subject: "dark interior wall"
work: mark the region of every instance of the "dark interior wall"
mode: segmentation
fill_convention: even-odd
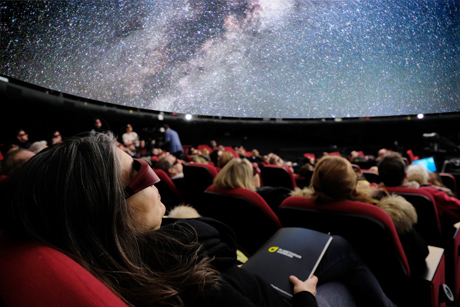
[[[168,116],[167,123],[180,134],[182,143],[192,145],[205,144],[214,139],[220,144],[227,146],[243,146],[248,150],[256,148],[263,153],[274,152],[291,160],[307,152],[320,153],[324,151],[339,151],[346,155],[352,150],[361,150],[368,154],[376,154],[378,149],[383,147],[403,151],[411,149],[418,155],[425,154],[424,150],[431,145],[422,134],[436,132],[444,138],[456,144],[460,144],[460,114],[454,114],[425,116],[422,120],[413,117],[409,120],[405,118],[380,118],[345,120],[338,122],[331,119],[322,120],[294,120],[288,121],[227,119],[223,120],[211,119],[185,121],[182,116]],[[49,140],[52,130],[59,130],[64,137],[92,129],[92,119],[99,116],[107,127],[121,137],[123,124],[131,123],[135,131],[147,139],[156,139],[160,137],[159,128],[164,122],[158,120],[156,113],[125,109],[101,103],[85,103],[51,93],[47,94],[1,82],[0,87],[1,106],[0,125],[0,144],[11,141],[17,129],[23,127],[28,133],[31,140]],[[455,155],[457,151],[451,146],[445,144],[440,147],[446,154]]]

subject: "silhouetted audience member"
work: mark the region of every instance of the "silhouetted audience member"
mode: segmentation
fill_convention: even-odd
[[[62,141],[62,137],[61,133],[57,130],[55,130],[51,135],[51,145],[55,144]]]
[[[95,135],[97,133],[102,133],[106,131],[104,130],[106,129],[102,128],[102,122],[100,118],[95,118],[93,121],[93,127],[91,131],[90,132],[91,135]]]
[[[18,147],[23,149],[27,149],[31,146],[31,142],[29,140],[28,134],[26,133],[24,129],[19,129],[16,134],[17,142],[15,143]]]

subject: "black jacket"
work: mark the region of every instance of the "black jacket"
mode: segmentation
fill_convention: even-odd
[[[236,239],[232,230],[224,224],[218,221],[208,218],[186,219],[177,219],[165,218],[163,221],[163,227],[176,222],[182,222],[190,224],[196,231],[198,236],[198,240],[204,247],[208,255],[213,259],[212,264],[221,274],[222,279],[220,293],[208,295],[195,302],[193,306],[247,307],[264,306],[271,307],[296,306],[310,307],[317,306],[315,297],[310,293],[305,291],[296,294],[290,302],[282,296],[266,282],[257,276],[237,266],[236,243]]]

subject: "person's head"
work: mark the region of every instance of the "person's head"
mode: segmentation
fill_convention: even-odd
[[[206,148],[204,148],[201,150],[201,154],[207,156],[211,155],[210,154],[209,150]]]
[[[166,172],[170,178],[174,177],[178,175],[183,174],[183,166],[179,161],[174,155],[167,155],[162,158],[156,163],[155,168],[160,169]]]
[[[5,175],[10,176],[21,168],[29,159],[35,155],[35,153],[31,151],[23,149],[18,149],[10,151],[9,151],[2,161],[2,170]]]
[[[342,200],[353,200],[353,194],[356,193],[357,178],[350,162],[344,158],[337,156],[324,156],[317,163],[311,179],[310,187],[314,190],[313,197],[317,202],[328,202]]]
[[[402,157],[399,153],[390,153],[385,156],[381,160],[378,165],[379,176],[384,185],[390,187],[396,187],[402,185],[406,176],[406,165]]]
[[[224,189],[232,189],[240,187],[251,190],[255,190],[253,179],[253,167],[251,163],[246,159],[234,158],[227,163],[217,175],[214,179],[214,185],[219,188]]]
[[[99,118],[95,118],[93,122],[95,128],[98,129],[102,127],[102,123],[100,119]]]
[[[62,141],[62,137],[59,131],[58,132],[57,130],[52,133],[51,143],[54,144],[59,142]]]
[[[379,161],[381,161],[386,155],[390,153],[390,151],[384,148],[383,148],[379,150],[378,153],[376,160]]]
[[[164,131],[168,131],[166,130],[170,129],[170,126],[167,124],[165,124],[163,125]]]
[[[37,153],[44,149],[48,147],[47,143],[44,139],[43,141],[39,141],[32,143],[32,144],[29,148],[30,151],[34,153]]]
[[[253,149],[251,152],[252,156],[259,157],[260,155],[258,150],[257,149]]]
[[[408,180],[411,181],[415,181],[419,183],[421,185],[427,185],[429,181],[430,177],[430,175],[428,171],[424,166],[420,165],[409,165],[406,172]]]
[[[269,162],[270,165],[275,165],[280,166],[284,165],[284,161],[278,156],[274,154],[270,157]]]
[[[234,158],[234,155],[230,152],[223,152],[218,158],[218,162],[217,166],[220,168],[223,168],[228,162]]]
[[[133,128],[131,124],[126,124],[124,128],[124,131],[127,133],[131,133],[133,130]]]
[[[88,137],[71,137],[37,154],[20,170],[10,180],[13,196],[9,202],[10,219],[7,227],[12,233],[40,242],[64,252],[69,255],[130,305],[172,305],[183,300],[189,295],[194,296],[209,288],[209,280],[216,282],[208,261],[197,253],[200,248],[192,229],[182,226],[159,229],[165,209],[155,184],[160,180],[144,160],[135,160],[115,146],[116,141],[111,134],[96,134]],[[185,289],[190,291],[186,295],[177,289]]]
[[[20,129],[19,129],[16,134],[16,136],[19,142],[22,143],[26,143],[28,140],[28,134],[24,131],[26,130]]]
[[[217,142],[215,140],[211,140],[210,143],[210,144],[211,149],[215,149],[213,148],[217,147]]]
[[[127,154],[116,148],[114,138],[110,135],[98,134],[93,137],[71,138],[45,150],[36,155],[19,171],[15,173],[18,194],[17,206],[14,211],[16,215],[27,228],[35,230],[35,235],[48,236],[60,244],[71,244],[73,234],[79,231],[82,236],[98,235],[102,238],[114,231],[140,231],[159,228],[165,209],[159,198],[158,191],[153,185],[158,177],[147,170],[141,162],[135,161]],[[147,185],[139,185],[131,188],[132,179]],[[142,169],[144,178],[136,178]]]

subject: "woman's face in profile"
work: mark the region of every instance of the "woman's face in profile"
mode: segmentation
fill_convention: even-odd
[[[161,197],[156,187],[152,185],[134,194],[127,199],[128,204],[134,209],[137,214],[136,216],[135,225],[139,230],[152,230],[160,228],[163,217],[165,213],[165,207],[161,201]],[[133,167],[133,158],[121,150],[117,149],[121,161],[123,181],[126,186],[136,174],[136,171]]]

